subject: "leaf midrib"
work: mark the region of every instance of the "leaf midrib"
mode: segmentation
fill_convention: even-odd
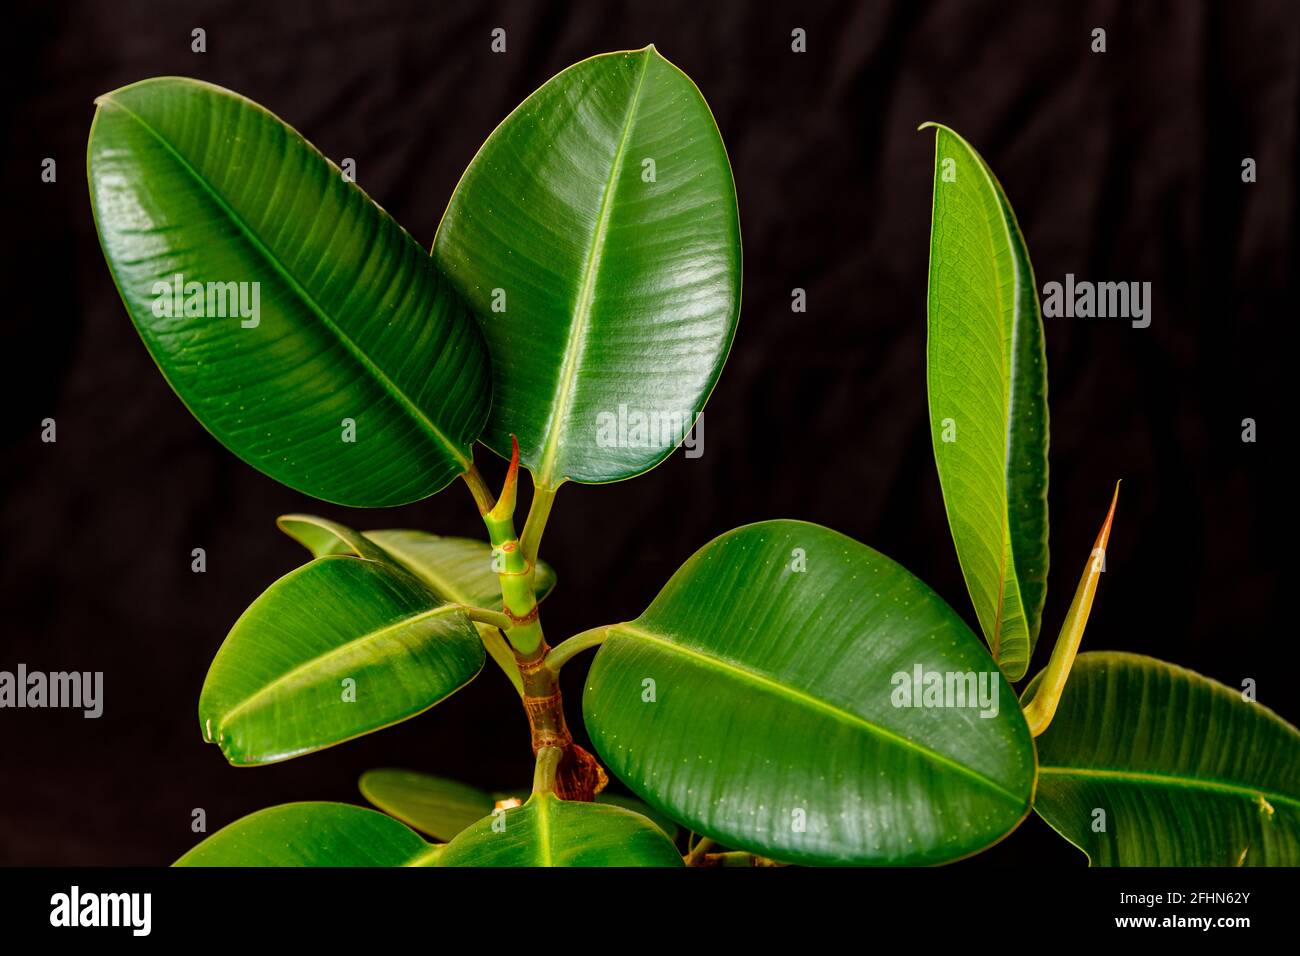
[[[1006,417],[1004,436],[1002,480],[1003,480],[1002,509],[999,536],[999,582],[992,651],[996,662],[1005,663],[1002,639],[1007,581],[1007,566],[1008,552],[1013,552],[1009,528],[1011,449],[1013,425],[1014,362],[1019,313],[1019,295],[1013,293],[1012,302],[1010,355],[999,349],[1005,387],[1003,398]],[[1008,249],[1014,258],[1014,245],[998,193],[998,187],[980,156],[965,140],[958,137],[983,176],[983,181],[992,194]],[[990,260],[996,262],[997,256],[992,229],[988,234]],[[1006,314],[1000,282],[996,290],[1000,318]],[[1014,291],[1018,292],[1020,279],[1019,272],[1013,260],[1012,269],[1015,281]],[[1018,577],[1015,595],[1020,598]],[[1015,576],[1014,552],[1011,564]],[[1027,664],[1029,653],[1027,649],[1025,662],[1014,662]]]
[[[239,715],[257,702],[270,695],[278,688],[305,672],[315,668],[322,662],[343,654],[359,644],[379,639],[388,634],[438,616],[459,611],[458,606],[444,605],[399,620],[364,634],[312,658],[279,675],[237,703],[218,719],[217,731],[223,730]]]
[[[415,404],[334,321],[325,310],[215,188],[165,137],[140,115],[110,95],[101,99],[102,104],[120,110],[135,121],[158,142],[183,170],[191,176],[281,277],[344,348],[394,400],[403,411],[464,469],[470,468],[470,460]]]
[[[1209,791],[1254,799],[1262,797],[1272,804],[1283,804],[1300,811],[1300,797],[1291,796],[1266,789],[1251,787],[1240,784],[1195,777],[1105,768],[1057,766],[1039,766],[1040,775],[1110,780],[1133,784]]]
[[[551,409],[546,432],[546,439],[539,462],[538,479],[543,486],[554,487],[554,477],[551,473],[558,450],[559,433],[572,396],[580,351],[584,349],[590,322],[596,275],[598,271],[612,210],[611,199],[616,192],[626,153],[628,138],[637,114],[645,78],[653,53],[647,49],[644,53],[643,66],[625,116],[622,130],[602,196],[597,222],[587,253],[583,277],[565,347],[564,360]]]
[[[446,844],[432,844],[428,846],[414,855],[401,865],[404,867],[421,867],[426,865],[426,861],[435,860],[439,857],[445,848]]]
[[[787,686],[758,671],[680,644],[629,623],[613,625],[612,631],[623,631],[750,683],[778,696],[786,697],[821,711],[843,722],[860,727],[889,742],[913,751],[935,763],[973,779],[992,791],[1012,801],[1016,807],[1022,809],[1028,806],[1028,799],[1019,797],[988,776],[949,757],[830,702]]]
[[[1010,503],[1007,497],[1010,486],[1013,382],[1007,373],[1008,361],[1014,370],[1015,343],[1018,332],[1017,313],[1013,312],[1011,352],[1010,360],[999,343],[998,363],[1007,384],[1003,397],[1003,405],[1006,411],[1006,424],[1004,437],[1002,478],[1003,484],[1001,519],[998,534],[998,552],[997,601],[993,625],[986,635],[993,657],[1000,667],[1008,663],[1026,663],[1032,649],[1028,631],[1028,616],[1024,612],[1018,581],[1016,590],[1026,622],[1026,658],[1024,662],[1006,660],[1002,640],[1002,627],[1004,618],[1008,552],[1012,552],[1009,523]],[[1011,248],[1010,226],[1003,211],[998,187],[988,167],[970,144],[953,129],[938,123],[932,123],[938,132],[936,139],[937,153],[939,136],[945,134],[952,138],[979,170],[983,182],[992,192],[997,210],[997,215]],[[991,227],[985,232],[991,261],[996,261],[996,251],[993,247],[993,231]],[[1000,283],[996,291],[999,319],[1005,313]],[[1020,283],[1019,270],[1012,263],[1017,291]],[[959,551],[958,557],[965,577],[966,565]],[[1019,308],[1019,295],[1015,299],[1015,309]],[[1013,552],[1011,563],[1014,575],[1015,564]],[[931,273],[934,268],[932,248]],[[944,488],[945,503],[949,496]],[[975,594],[968,584],[974,601]]]
[[[549,868],[554,866],[553,848],[551,844],[551,830],[550,807],[551,799],[544,795],[539,799],[537,816],[538,822],[538,841],[541,861],[539,865]]]

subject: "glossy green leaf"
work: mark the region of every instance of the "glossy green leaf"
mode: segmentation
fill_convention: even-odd
[[[605,765],[637,794],[693,831],[725,844],[786,862],[911,864],[947,862],[986,847],[1014,829],[1029,810],[1034,780],[1034,749],[1014,694],[978,639],[934,592],[890,559],[827,528],[796,521],[770,521],[739,528],[712,541],[685,563],[640,618],[611,628],[590,669],[583,705],[586,726]],[[924,686],[932,674],[955,689],[948,706],[910,706],[916,680]],[[968,700],[966,674],[977,692]]]
[[[527,790],[511,792],[502,791],[490,793],[461,783],[432,775],[396,769],[377,769],[364,773],[359,784],[362,793],[372,804],[411,826],[440,840],[449,840],[468,827],[491,813],[498,800],[511,796],[525,801],[530,794]],[[646,817],[674,840],[679,830],[674,822],[638,800],[618,794],[601,793],[595,802],[623,808]]]
[[[601,793],[595,797],[595,802],[625,809],[644,817],[656,825],[671,840],[676,840],[680,832],[680,828],[671,818],[651,807],[639,799],[621,794]]]
[[[1099,866],[1179,866],[1300,865],[1300,732],[1262,704],[1245,700],[1240,692],[1177,666],[1132,653],[1091,652],[1078,655],[1052,723],[1037,741],[1041,767],[1035,809],[1047,822]],[[1039,677],[1024,692],[1034,694]]]
[[[270,763],[327,747],[417,715],[470,681],[485,663],[483,646],[470,620],[453,606],[441,603],[408,574],[379,562],[334,554],[314,561],[279,579],[240,617],[213,661],[200,697],[199,715],[205,739],[218,744],[229,761],[236,765]]]
[[[285,515],[276,520],[279,527],[318,557],[334,554],[350,554],[394,563],[415,575],[441,599],[449,602],[496,610],[503,604],[498,574],[493,570],[493,551],[488,543],[471,539],[438,536],[416,530],[391,530],[359,533],[329,520],[309,515]],[[488,624],[476,623],[476,627],[487,650],[520,694],[523,690],[514,653],[498,629]],[[535,578],[536,600],[541,601],[549,594],[556,581],[554,570],[545,562],[537,561]]]
[[[250,814],[212,834],[180,858],[174,866],[191,867],[298,867],[435,866],[443,847],[428,844],[410,829],[382,813],[342,803],[304,802],[276,806]]]
[[[313,515],[291,514],[277,518],[277,526],[286,534],[304,546],[316,558],[342,554],[377,560],[386,558],[386,553],[367,539],[364,534],[336,522]]]
[[[299,491],[336,503],[376,508],[428,497],[465,470],[491,403],[490,366],[481,335],[464,304],[410,236],[294,130],[253,102],[219,87],[185,78],[157,78],[136,83],[100,97],[89,140],[88,169],[92,204],[106,260],[128,311],[155,361],[186,406],[219,441],[249,464]],[[225,295],[243,290],[245,311],[234,310]],[[173,294],[178,283],[189,298],[176,315]]]
[[[649,820],[628,810],[603,804],[563,801],[550,794],[537,794],[521,806],[482,819],[448,843],[438,862],[440,866],[553,867],[599,867],[682,866],[681,856],[662,831]]]
[[[494,797],[486,791],[455,781],[427,774],[397,769],[377,769],[363,773],[358,786],[367,800],[377,807],[407,824],[442,841],[448,841],[467,828],[492,813],[495,803]]]
[[[492,566],[491,544],[480,540],[435,535],[417,530],[384,530],[359,533],[336,523],[310,515],[285,515],[276,520],[279,527],[319,558],[336,553],[375,558],[374,547],[412,573],[445,601],[491,609],[500,608],[502,601],[499,579]],[[536,596],[539,602],[550,593],[556,582],[555,570],[545,562],[537,561],[535,582]]]
[[[947,514],[962,571],[982,629],[998,663],[1013,682],[1024,676],[1039,631],[1048,573],[1047,451],[1048,445],[1047,376],[1042,325],[1034,277],[1026,246],[1010,205],[993,173],[970,145],[948,128],[936,125],[936,156],[928,299],[927,380],[933,447]]]
[[[700,92],[681,71],[650,48],[585,59],[553,78],[521,104],[493,133],[465,172],[434,240],[434,255],[475,309],[493,356],[494,403],[482,440],[499,455],[510,457],[512,432],[518,436],[522,460],[543,487],[554,487],[564,480],[606,482],[638,475],[664,460],[691,426],[718,378],[734,334],[740,304],[741,248],[734,181],[718,128]]]
[[[467,538],[439,536],[412,530],[383,530],[365,532],[365,537],[378,545],[445,599],[473,606],[494,609],[502,605],[500,579],[492,566],[492,548],[487,542]],[[556,581],[554,569],[545,562],[539,560],[536,565],[535,582],[536,599],[540,601],[552,591]]]
[[[603,792],[595,796],[594,802],[621,808],[647,818],[659,828],[670,840],[676,840],[681,830],[674,821],[666,815],[655,810],[641,800],[618,793]],[[516,790],[512,791],[501,791],[491,794],[495,801],[511,797],[525,802],[532,793],[528,790]]]

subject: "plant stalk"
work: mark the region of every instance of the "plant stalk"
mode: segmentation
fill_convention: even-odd
[[[545,661],[545,666],[557,675],[568,660],[585,650],[601,645],[609,636],[610,626],[601,626],[573,635],[548,652]]]
[[[557,773],[563,756],[563,751],[555,747],[545,747],[537,752],[532,790],[532,794],[547,793],[553,793],[555,790]]]
[[[533,530],[533,557],[528,557],[515,531],[514,515],[517,501],[519,458],[518,441],[512,436],[512,457],[502,491],[494,503],[475,494],[493,551],[493,563],[502,589],[502,629],[517,664],[523,705],[529,722],[532,748],[538,762],[534,787],[542,786],[562,799],[591,801],[609,780],[593,756],[575,744],[566,723],[557,671],[546,666],[550,651],[541,628],[534,584],[535,550],[554,498],[554,490],[537,488],[528,521]],[[474,491],[473,481],[466,479]]]
[[[713,839],[706,837],[701,837],[701,839],[690,849],[683,859],[683,864],[689,867],[700,865],[703,861],[708,852],[716,843]]]
[[[504,630],[507,639],[517,654],[532,657],[545,643],[539,619],[533,583],[533,564],[524,557],[515,529],[514,515],[517,498],[519,451],[517,442],[512,435],[513,455],[501,495],[490,509],[481,512],[493,550],[493,562],[501,585],[504,613],[508,620]]]
[[[469,489],[481,514],[485,514],[493,508],[495,502],[492,494],[476,465],[471,462],[469,469],[460,476]]]
[[[521,548],[525,560],[530,567],[535,569],[540,543],[553,505],[557,490],[538,485],[534,482],[533,493],[521,540]]]
[[[459,605],[460,610],[472,621],[487,624],[500,629],[508,628],[511,623],[509,616],[504,613],[487,609],[463,605]]]

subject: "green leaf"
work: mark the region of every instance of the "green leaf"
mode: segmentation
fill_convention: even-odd
[[[447,600],[472,606],[494,609],[502,605],[500,579],[492,566],[492,547],[486,542],[472,539],[439,536],[412,530],[365,531],[365,537],[379,546],[432,589]],[[536,599],[540,601],[553,590],[556,580],[554,569],[545,562],[537,561],[535,578]]]
[[[1175,866],[1300,865],[1300,732],[1261,704],[1244,700],[1242,693],[1180,667],[1140,655],[1111,652],[1079,654],[1051,725],[1038,739],[1040,776],[1035,808],[1041,817],[1099,866]],[[1040,674],[1024,692],[1028,699],[1036,690]]]
[[[516,433],[523,461],[542,487],[553,488],[566,479],[595,484],[627,478],[648,470],[668,456],[694,422],[718,378],[733,337],[740,305],[741,249],[735,189],[725,148],[709,108],[693,82],[652,48],[588,58],[557,75],[521,104],[491,135],[467,169],[441,223],[432,253],[476,310],[493,362],[494,402],[482,441],[507,459]]]
[[[493,569],[493,551],[488,543],[471,539],[438,536],[415,530],[376,531],[360,533],[331,521],[311,515],[285,515],[276,520],[279,527],[318,557],[334,554],[349,554],[393,563],[415,575],[439,598],[448,602],[489,609],[501,608],[503,604],[499,577]],[[513,651],[498,629],[488,624],[475,623],[486,649],[522,696],[523,688]],[[537,561],[535,575],[536,601],[542,601],[553,588],[556,578],[554,570],[545,562]]]
[[[459,782],[432,775],[396,769],[377,769],[364,773],[359,784],[362,793],[372,804],[411,826],[438,839],[449,840],[468,827],[491,813],[497,801],[510,796],[527,801],[530,791],[499,791],[490,793]],[[678,831],[676,824],[638,800],[617,794],[601,793],[595,802],[623,808],[646,817],[657,826],[671,839],[675,839]]]
[[[502,866],[583,867],[682,866],[681,856],[662,831],[649,820],[628,810],[603,804],[563,801],[550,794],[535,794],[524,805],[481,820],[448,843],[439,860],[439,866]]]
[[[294,514],[279,517],[276,524],[287,534],[302,544],[317,558],[340,553],[376,559],[384,555],[413,574],[445,601],[490,609],[501,607],[502,601],[499,578],[492,566],[492,547],[486,542],[465,538],[440,536],[417,530],[384,530],[359,533],[339,524],[315,516]],[[540,560],[536,566],[535,588],[538,602],[549,594],[556,582],[554,568]]]
[[[411,502],[434,493],[470,466],[470,447],[481,429],[491,403],[490,366],[481,334],[462,301],[411,236],[294,130],[253,102],[219,87],[185,78],[155,78],[100,96],[87,150],[91,202],[107,263],[128,311],[156,363],[186,406],[215,437],[247,463],[298,491],[340,504],[375,507]],[[166,315],[177,275],[205,294],[191,303],[204,315]],[[232,315],[222,296],[243,289],[245,311]],[[347,422],[354,423],[356,441],[345,441]]]
[[[641,800],[620,794],[601,793],[594,798],[596,803],[609,805],[628,810],[646,818],[656,825],[671,840],[676,840],[680,830],[676,823],[668,816],[657,811]]]
[[[962,571],[982,629],[998,663],[1013,682],[1024,676],[1039,631],[1048,573],[1047,449],[1048,445],[1047,375],[1042,323],[1033,273],[1024,240],[1008,200],[988,166],[968,143],[947,127],[926,123],[936,128],[936,157],[928,300],[927,378],[933,447],[947,514]]]
[[[796,521],[769,521],[730,531],[702,548],[678,571],[639,619],[612,626],[590,669],[583,705],[587,729],[606,766],[644,800],[692,830],[724,844],[787,862],[912,864],[951,861],[992,844],[1016,827],[1029,810],[1034,780],[1034,747],[1013,692],[978,639],[934,592],[890,559],[827,528]],[[947,707],[907,706],[918,667],[923,681],[966,675],[987,693],[986,709],[972,699]]]
[[[359,782],[360,791],[372,804],[407,824],[440,840],[448,841],[473,824],[491,814],[495,804],[493,796],[487,792],[459,782],[427,774],[397,769],[376,769],[364,773]]]
[[[401,823],[375,811],[346,804],[322,802],[301,802],[267,808],[236,821],[213,834],[182,856],[174,865],[185,867],[290,867],[435,866],[443,847],[430,845]]]
[[[317,558],[333,555],[350,555],[375,560],[382,560],[387,557],[383,549],[376,546],[361,533],[341,524],[314,515],[290,514],[277,518],[277,526],[286,534],[301,544]]]
[[[200,697],[199,715],[205,739],[218,744],[229,761],[237,765],[270,763],[318,750],[415,716],[472,680],[485,662],[483,646],[469,619],[453,606],[440,603],[413,577],[379,562],[337,555],[315,560],[279,579],[240,617],[212,663]]]

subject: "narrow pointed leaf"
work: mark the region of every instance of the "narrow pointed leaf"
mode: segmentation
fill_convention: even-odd
[[[1097,536],[1055,644],[1047,667],[1034,682],[1034,694],[1022,693],[1022,708],[1032,735],[1037,737],[1050,725],[1083,638],[1101,575],[1105,569],[1105,555],[1118,501],[1119,485],[1117,481],[1109,509]]]
[[[182,77],[141,81],[100,97],[88,145],[90,193],[102,246],[117,288],[147,348],[182,401],[215,437],[250,465],[299,491],[336,503],[374,507],[399,504],[429,496],[465,470],[490,404],[490,368],[481,334],[462,301],[412,238],[297,132],[253,102],[219,87]],[[243,293],[241,312],[227,295]],[[175,302],[198,291],[176,314]]]
[[[512,433],[517,434],[523,462],[545,488],[564,481],[607,482],[641,474],[667,457],[694,421],[718,378],[735,330],[740,300],[741,252],[735,187],[722,139],[704,98],[689,78],[650,47],[586,59],[551,79],[506,118],[475,157],[451,199],[432,253],[476,310],[493,356],[494,404],[482,439],[494,452],[509,458]]]
[[[548,793],[533,795],[523,806],[503,811],[500,819],[491,815],[465,830],[449,843],[439,858],[439,866],[554,867],[607,867],[682,866],[682,860],[675,846],[653,822],[628,810],[603,804],[563,801]]]
[[[438,601],[413,577],[379,562],[338,555],[317,559],[277,581],[240,617],[213,661],[200,697],[199,716],[205,739],[219,745],[229,762],[239,765],[275,762],[330,746],[419,714],[474,678],[484,664],[484,648],[470,620],[453,606]]]
[[[639,619],[612,626],[590,670],[583,702],[585,723],[605,765],[641,798],[690,829],[725,844],[789,863],[942,863],[977,851],[1012,831],[1029,811],[1034,779],[1034,748],[1013,692],[979,640],[935,593],[890,559],[829,529],[797,521],[770,521],[739,528],[712,541],[685,563]],[[949,706],[926,706],[913,681],[932,680],[954,687]]]
[[[1035,810],[1098,866],[1300,866],[1300,732],[1261,704],[1243,699],[1243,693],[1182,668],[1140,655],[1112,652],[1079,654],[1052,724],[1037,741],[1041,767]]]
[[[305,802],[277,806],[253,813],[217,831],[178,859],[174,866],[189,867],[355,867],[434,866],[443,847],[428,844],[413,831],[392,818],[371,810],[341,803]]]
[[[947,514],[962,571],[982,630],[1000,666],[1013,682],[1023,677],[1039,632],[1048,572],[1047,456],[1048,440],[1047,378],[1042,325],[1034,277],[1025,243],[1008,200],[990,169],[967,142],[945,126],[936,128],[936,156],[928,299],[927,382],[933,447]]]

